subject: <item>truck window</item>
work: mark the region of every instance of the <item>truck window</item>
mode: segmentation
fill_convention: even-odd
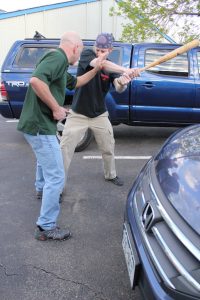
[[[122,57],[121,53],[121,49],[120,48],[116,48],[114,47],[112,52],[110,53],[108,58],[113,62],[119,65],[123,64],[122,63],[122,58],[120,57]]]
[[[200,76],[200,52],[197,52],[197,56],[198,66],[198,70]]]
[[[175,76],[188,77],[188,60],[186,52],[168,61],[162,63],[148,70],[148,72],[151,72],[162,75]],[[147,49],[145,53],[145,66],[146,66],[157,59],[158,59],[168,53],[169,53],[169,50],[161,49]]]
[[[35,68],[35,67],[37,63],[43,55],[52,50],[54,50],[54,48],[44,47],[23,47],[16,57],[14,63],[15,67],[26,68]]]
[[[49,51],[53,50],[58,47],[55,46],[55,48],[49,47],[45,47],[39,46],[41,47],[35,47],[27,45],[21,49],[17,55],[14,61],[14,67],[21,68],[29,68],[34,69],[37,63],[41,58],[41,57]],[[112,53],[110,53],[109,58],[112,62],[116,63],[121,65],[122,61],[121,47],[114,47]],[[78,63],[78,62],[74,65],[69,67],[72,69],[75,68],[76,70]],[[87,46],[84,48],[92,48],[92,46]]]

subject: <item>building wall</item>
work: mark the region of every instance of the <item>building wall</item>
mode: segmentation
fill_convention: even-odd
[[[16,17],[16,13],[9,13],[3,14],[2,19],[0,14],[0,34],[1,38],[0,67],[9,49],[15,40],[27,38],[32,38],[36,30],[46,37],[59,38],[66,30],[73,30],[79,32],[81,38],[88,39],[95,39],[98,33],[103,32],[112,32],[116,40],[119,40],[121,35],[122,29],[121,23],[123,18],[114,16],[114,17],[109,16],[109,11],[110,7],[115,6],[116,2],[113,0],[101,0],[97,1],[92,0],[86,1],[82,0],[78,1],[69,1],[76,4],[69,6],[67,2],[61,3],[59,8],[54,5],[50,5],[38,8],[33,11],[29,10],[20,11]]]

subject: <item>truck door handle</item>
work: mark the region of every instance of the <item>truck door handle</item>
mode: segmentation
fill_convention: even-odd
[[[143,84],[141,85],[148,88],[151,88],[155,86],[156,85],[151,82],[146,82]]]

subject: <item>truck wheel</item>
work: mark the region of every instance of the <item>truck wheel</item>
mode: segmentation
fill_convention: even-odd
[[[80,152],[84,150],[86,148],[87,148],[91,141],[93,137],[93,135],[91,129],[88,129],[85,134],[81,139],[77,146],[76,145],[75,152]]]
[[[80,152],[84,150],[90,143],[93,137],[93,135],[91,129],[88,129],[78,144],[75,149],[75,152]],[[62,137],[62,132],[64,128],[65,120],[61,120],[63,121],[58,122],[57,127],[57,137],[60,142],[61,135]]]

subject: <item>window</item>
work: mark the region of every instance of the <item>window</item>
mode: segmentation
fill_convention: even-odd
[[[113,51],[110,53],[108,58],[113,62],[119,65],[123,64],[122,63],[121,54],[121,49],[119,48],[113,48]]]
[[[160,64],[146,71],[161,75],[178,76],[184,77],[188,77],[188,61],[187,54],[185,53],[180,55],[179,55],[174,58]],[[146,66],[152,62],[160,58],[171,51],[167,50],[161,49],[148,49],[145,54],[145,66]]]
[[[14,61],[14,65],[15,67],[24,68],[29,68],[34,69],[37,63],[41,58],[41,57],[49,51],[51,51],[57,48],[57,46],[48,45],[35,47],[32,45],[25,45],[17,55]],[[109,55],[109,59],[113,62],[117,64],[121,64],[122,60],[121,50],[118,46],[118,48],[114,48],[112,52]],[[77,68],[78,62],[73,66],[69,66],[72,68]],[[85,48],[93,49],[93,46],[87,46]]]
[[[198,68],[199,76],[200,74],[200,52],[197,52],[197,56]]]
[[[26,46],[28,47],[23,47],[22,49],[16,57],[14,63],[15,66],[22,68],[35,68],[36,65],[43,55],[50,51],[54,50],[56,48],[44,47],[30,47]]]

